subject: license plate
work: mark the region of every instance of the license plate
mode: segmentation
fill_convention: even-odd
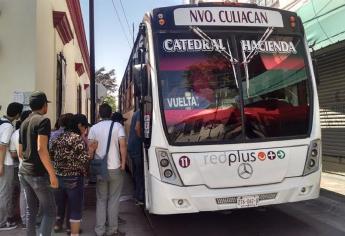
[[[251,196],[243,196],[237,197],[237,208],[242,208],[253,207],[257,207],[258,205],[259,200],[259,196],[257,195],[253,195]]]

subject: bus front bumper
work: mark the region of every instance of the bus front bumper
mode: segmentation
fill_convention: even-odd
[[[204,185],[196,186],[190,186],[182,187],[164,183],[151,175],[151,186],[149,212],[155,214],[173,214],[190,213],[204,211],[214,211],[232,209],[238,209],[237,198],[243,196],[258,196],[259,200],[256,206],[261,206],[301,201],[305,200],[314,199],[319,196],[320,186],[321,170],[306,176],[285,178],[282,182],[278,183],[258,186],[215,189],[211,189]]]

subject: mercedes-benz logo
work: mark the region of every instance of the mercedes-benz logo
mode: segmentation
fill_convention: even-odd
[[[243,179],[247,179],[251,177],[253,173],[253,167],[248,163],[241,163],[238,168],[238,173],[239,177],[241,177]]]

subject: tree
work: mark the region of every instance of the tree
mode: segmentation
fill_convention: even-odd
[[[103,100],[103,102],[107,103],[112,107],[112,111],[115,112],[116,110],[116,103],[115,96],[108,94]]]
[[[96,83],[99,83],[103,85],[107,90],[107,96],[106,96],[100,101],[98,102],[105,102],[109,104],[112,108],[114,112],[116,109],[116,103],[115,96],[114,96],[117,86],[116,79],[115,70],[113,69],[107,72],[106,71],[104,67],[102,67],[95,72]]]
[[[104,67],[102,67],[95,72],[95,77],[96,83],[100,83],[101,84],[107,89],[108,95],[110,94],[114,94],[116,90],[117,86],[116,79],[115,70],[113,69],[107,72],[106,71]]]

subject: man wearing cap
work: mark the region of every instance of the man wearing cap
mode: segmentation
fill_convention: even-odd
[[[10,213],[11,209],[10,208],[12,201],[13,184],[14,172],[14,165],[13,160],[9,151],[9,145],[12,134],[14,132],[14,128],[12,124],[13,121],[19,118],[23,108],[23,105],[19,103],[12,103],[8,105],[6,115],[0,119],[0,190],[0,231],[5,230],[10,230],[16,228],[16,224],[13,222],[9,222]]]
[[[33,112],[22,124],[20,128],[19,143],[19,157],[21,157],[23,161],[19,171],[19,177],[24,190],[27,202],[28,217],[27,222],[27,236],[36,236],[36,216],[38,212],[38,205],[40,205],[42,209],[42,221],[39,230],[39,235],[46,236],[51,235],[56,216],[56,209],[53,192],[51,188],[58,188],[58,181],[52,164],[50,158],[48,150],[48,142],[51,129],[50,119],[43,117],[47,112],[49,102],[46,96],[43,92],[37,91],[32,93],[29,99],[29,105]]]

